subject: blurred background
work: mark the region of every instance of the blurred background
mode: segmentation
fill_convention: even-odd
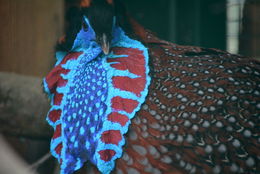
[[[256,58],[260,57],[260,0],[191,0],[187,1],[179,0],[124,0],[130,13],[143,25],[147,28],[153,31],[161,38],[178,44],[217,48],[228,51],[233,53],[237,53]],[[38,76],[42,77],[49,71],[54,60],[54,46],[58,38],[62,36],[64,23],[64,15],[67,7],[76,0],[0,0],[0,13],[1,17],[0,24],[0,34],[1,38],[0,43],[0,71],[16,72],[28,75]]]
[[[162,39],[183,45],[192,45],[222,49],[235,54],[242,54],[249,57],[260,59],[260,0],[167,0],[124,0],[130,13],[136,20],[147,28],[155,33]],[[15,73],[19,75],[14,77],[14,81],[29,76],[33,76],[29,83],[36,82],[28,92],[31,93],[36,91],[41,92],[40,79],[48,73],[53,65],[55,60],[54,55],[54,47],[58,38],[62,36],[64,32],[65,20],[65,15],[68,8],[76,0],[0,0],[0,72]],[[17,105],[15,109],[12,105],[7,111],[16,116],[8,118],[13,122],[6,121],[6,109],[10,98],[6,98],[4,93],[0,91],[0,130],[10,145],[7,146],[14,148],[16,153],[30,165],[49,151],[49,141],[52,130],[49,126],[43,125],[46,126],[45,132],[31,135],[30,130],[37,129],[37,124],[34,121],[35,113],[39,113],[43,121],[46,113],[40,112],[41,110],[45,111],[48,106],[46,103],[42,104],[43,108],[36,108],[30,118],[24,123],[24,127],[29,123],[36,126],[26,132],[23,127],[19,129],[20,124],[24,120],[16,118],[21,116],[14,113],[16,108],[18,110],[25,107],[32,109],[32,105],[37,101],[24,100],[21,95],[21,105]],[[52,159],[46,162],[38,169],[38,173],[52,173],[55,169],[55,161]],[[0,89],[3,88],[4,82],[9,82],[12,76],[6,75],[0,75]],[[19,88],[20,83],[10,82]],[[10,131],[10,126],[17,131]],[[12,99],[18,96],[11,96]]]

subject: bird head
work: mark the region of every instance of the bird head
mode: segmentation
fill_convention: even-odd
[[[85,49],[88,48],[101,48],[104,54],[106,55],[109,53],[110,49],[111,41],[113,37],[112,36],[113,21],[115,20],[115,14],[113,4],[114,3],[110,0],[85,0],[81,2],[81,14],[80,16],[81,20],[81,24],[79,32],[77,34],[73,44],[72,49],[81,48]]]
[[[104,54],[108,54],[110,50],[113,38],[113,29],[115,25],[120,26],[129,37],[134,37],[132,27],[130,23],[126,17],[127,15],[126,10],[123,3],[119,0],[77,0],[79,1],[72,1],[77,3],[75,4],[69,4],[68,9],[66,13],[66,20],[65,36],[61,38],[56,46],[56,52],[62,52],[66,53],[71,51],[75,51],[78,48],[85,50],[88,48],[96,47],[100,49],[100,53],[102,50]]]

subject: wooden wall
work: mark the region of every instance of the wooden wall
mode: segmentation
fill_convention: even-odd
[[[62,34],[64,19],[64,4],[63,0],[0,0],[0,71],[14,72],[21,74],[37,76],[42,77],[47,74],[54,62],[54,47],[57,40]]]

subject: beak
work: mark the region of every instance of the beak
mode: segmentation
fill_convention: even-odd
[[[105,55],[108,55],[110,51],[110,45],[108,41],[107,35],[103,33],[102,37],[101,46],[103,51]]]

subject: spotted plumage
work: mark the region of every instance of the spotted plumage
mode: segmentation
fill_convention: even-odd
[[[260,173],[260,127],[259,123],[260,113],[260,62],[240,55],[231,54],[220,50],[188,46],[182,46],[161,40],[138,24],[130,17],[116,11],[115,16],[118,25],[125,31],[131,41],[123,38],[121,43],[136,43],[131,45],[116,45],[112,42],[111,54],[101,56],[97,54],[87,66],[94,68],[94,73],[87,71],[88,74],[79,76],[78,81],[74,81],[74,84],[83,84],[83,86],[71,89],[74,98],[78,98],[61,110],[66,113],[66,108],[70,108],[67,112],[77,105],[87,106],[87,112],[76,109],[77,113],[75,117],[84,122],[84,118],[95,119],[95,113],[100,113],[100,103],[111,109],[100,115],[102,121],[116,125],[118,129],[110,128],[104,131],[101,126],[98,130],[94,130],[89,126],[83,126],[84,130],[79,127],[85,124],[74,122],[69,125],[73,128],[65,128],[68,132],[76,130],[70,137],[71,147],[79,146],[72,135],[78,135],[76,140],[81,141],[81,136],[85,145],[94,134],[101,135],[97,143],[101,141],[106,144],[108,148],[99,149],[96,154],[89,154],[88,147],[80,152],[76,150],[71,153],[75,159],[80,158],[80,163],[73,162],[68,166],[75,166],[69,172],[63,171],[64,174],[71,173],[85,162],[92,162],[88,167],[88,173],[101,173],[136,174],[203,174],[211,173],[215,174],[230,173]],[[107,76],[101,85],[102,93],[110,104],[102,102],[102,98],[95,97],[95,101],[100,101],[89,105],[78,100],[87,92],[84,88],[84,82],[89,80],[88,75],[95,78],[100,78],[98,74],[109,73],[108,65],[104,67],[97,62],[105,60],[111,69],[121,71],[122,75]],[[56,64],[56,70],[46,77],[47,85],[57,86],[66,84],[66,78],[64,74],[69,73],[65,65],[68,60],[78,58],[87,52],[81,49],[66,56]],[[48,117],[55,130],[54,139],[61,136],[62,128],[57,124],[52,124],[58,120],[61,112],[50,109]],[[60,90],[48,86],[52,99],[53,105],[61,105],[63,95],[56,93]],[[59,153],[63,147],[53,141],[53,153],[58,159],[62,159],[55,152]],[[109,1],[108,4],[118,9],[119,1]],[[89,88],[94,88],[92,94],[97,94],[95,90],[100,87],[92,82]],[[85,8],[91,8],[92,2],[100,2],[105,0],[93,0],[88,2]],[[88,49],[93,38],[87,42],[82,44]],[[77,74],[86,73],[84,69],[78,68]],[[91,101],[91,92],[83,98]],[[115,31],[112,35],[112,40],[119,35]],[[117,95],[117,91],[125,91],[124,95]],[[111,161],[109,168],[101,166]],[[69,122],[72,115],[68,114],[66,118]],[[73,47],[77,48],[79,45],[74,41]],[[122,146],[125,138],[125,144],[120,150],[116,149]],[[68,47],[66,40],[62,44]],[[96,121],[88,121],[93,125]],[[101,47],[97,46],[99,53]],[[90,21],[91,25],[96,21]],[[115,144],[120,146],[109,146]]]
[[[116,173],[128,173],[129,169],[133,170],[135,174],[142,173],[170,174],[203,173],[260,173],[259,163],[260,157],[260,129],[259,125],[260,113],[260,62],[240,55],[234,55],[220,50],[186,46],[182,46],[160,40],[137,24],[134,23],[143,42],[147,45],[150,54],[151,76],[152,80],[149,89],[149,93],[145,102],[142,106],[142,110],[138,112],[132,123],[131,131],[128,135],[127,140],[128,140],[123,158],[118,160]],[[134,159],[129,164],[129,159]]]

